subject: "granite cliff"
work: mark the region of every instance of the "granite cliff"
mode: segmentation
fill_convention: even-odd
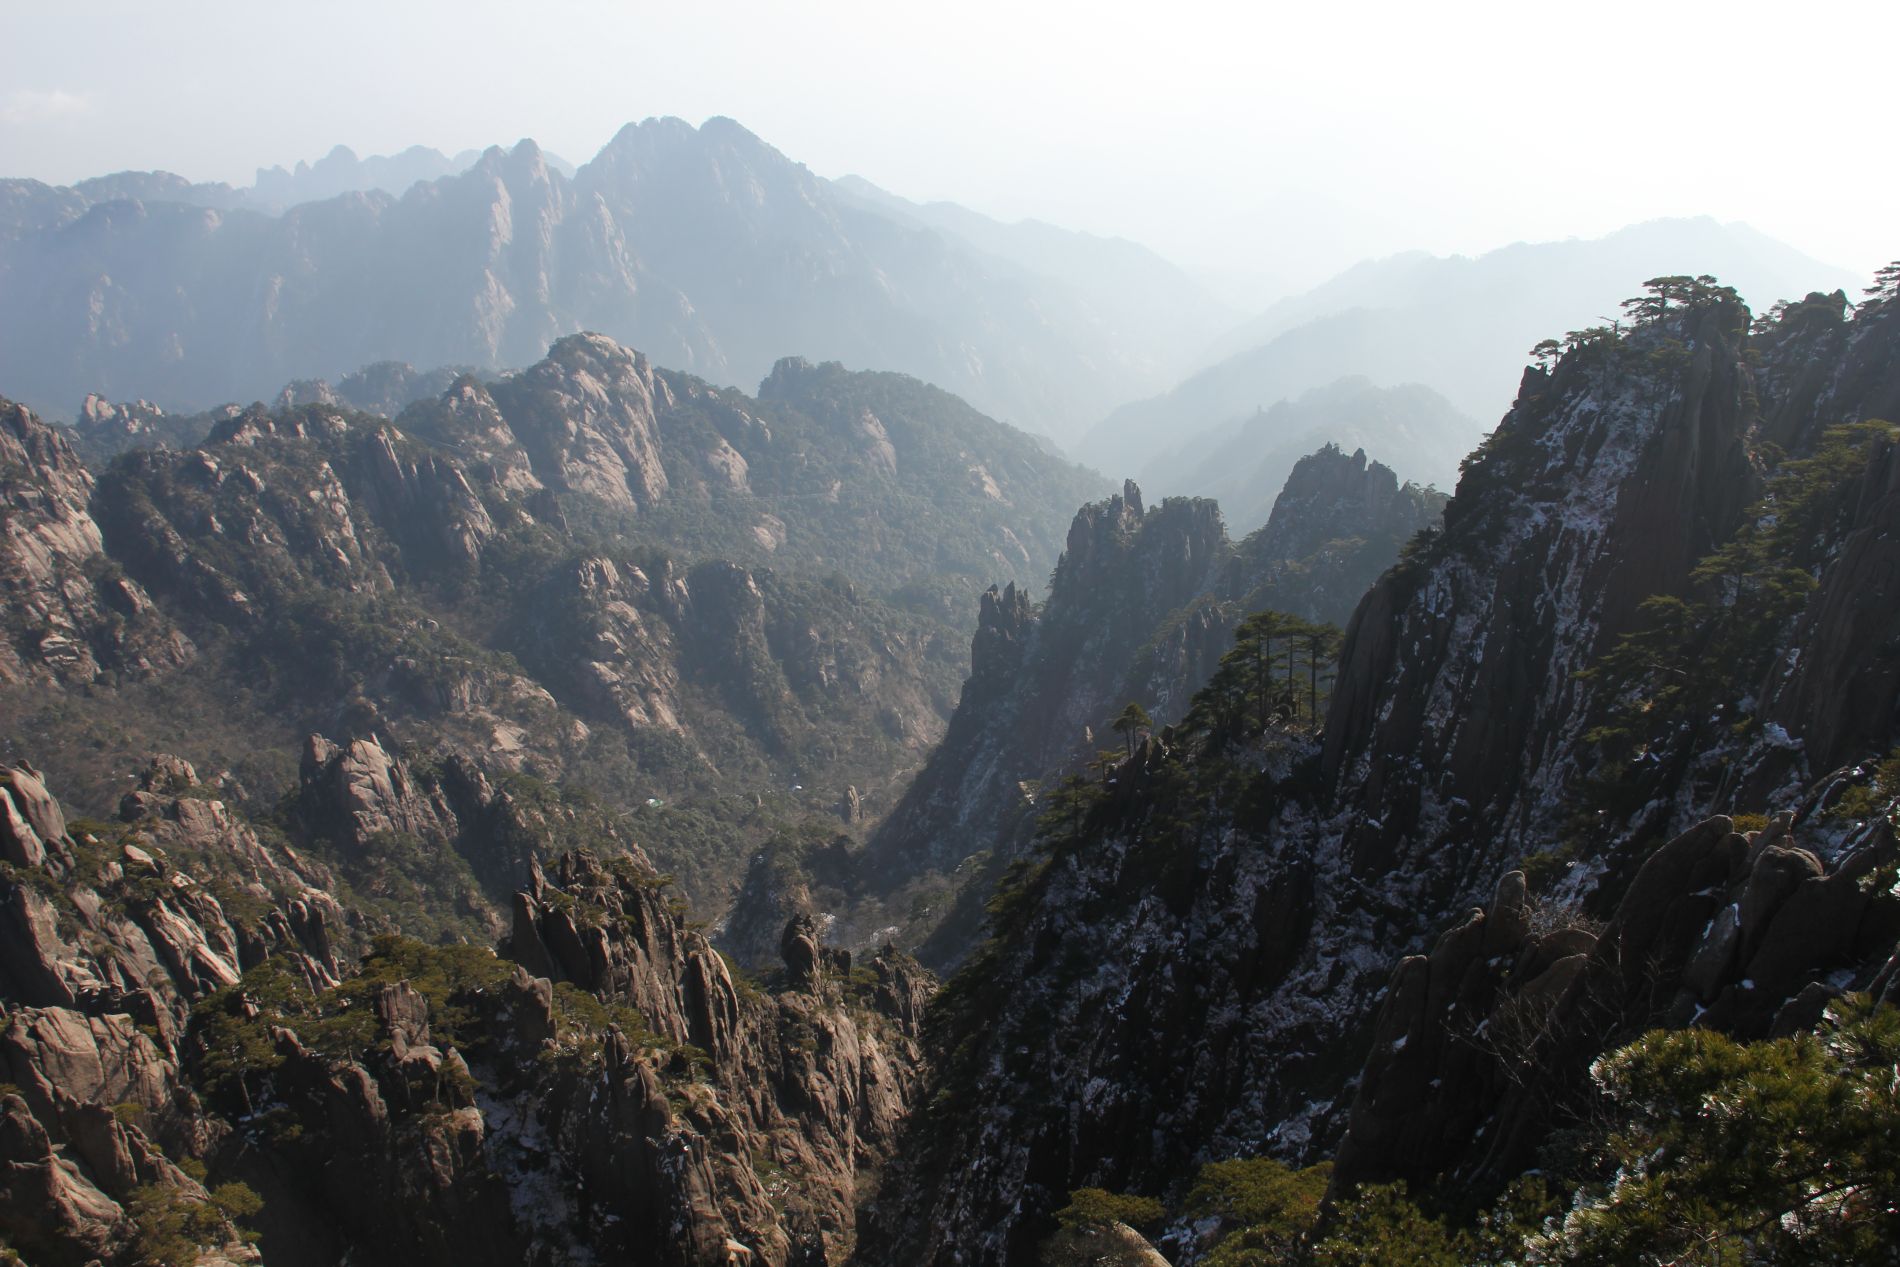
[[[1514,409],[1468,465],[1439,532],[1424,534],[1357,606],[1322,731],[1276,725],[1237,734],[1195,720],[1147,739],[1053,814],[990,902],[989,939],[948,984],[932,1016],[930,1102],[877,1204],[870,1262],[1030,1263],[1072,1190],[1097,1187],[1179,1203],[1202,1163],[1265,1155],[1299,1166],[1337,1156],[1336,1184],[1406,1177],[1450,1204],[1481,1202],[1542,1158],[1537,1146],[1589,1102],[1592,1061],[1652,1026],[1697,1024],[1745,1039],[1811,1027],[1842,991],[1888,989],[1897,937],[1885,884],[1893,853],[1875,761],[1895,743],[1895,699],[1878,657],[1804,668],[1814,647],[1871,647],[1893,607],[1866,565],[1887,508],[1891,427],[1896,333],[1892,303],[1877,299],[1847,319],[1840,298],[1819,296],[1754,325],[1732,294],[1699,280],[1671,278],[1643,302],[1635,329],[1585,332],[1550,369],[1527,372]],[[1676,728],[1676,653],[1732,644],[1748,654],[1703,656],[1690,709],[1719,705],[1720,729]],[[1816,670],[1864,686],[1844,732],[1839,704],[1801,711]],[[1762,561],[1777,528],[1800,537],[1795,576]],[[1191,1260],[1201,1252],[1185,1219],[1169,1243]],[[998,608],[996,648],[1022,643]],[[1829,811],[1857,786],[1856,810]],[[1780,815],[1752,827],[1732,815]]]

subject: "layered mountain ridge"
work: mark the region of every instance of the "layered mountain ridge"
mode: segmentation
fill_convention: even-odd
[[[1131,481],[1119,495],[1083,507],[1076,515],[1043,603],[1019,586],[993,587],[981,596],[966,681],[947,730],[902,796],[870,831],[860,855],[791,844],[757,854],[727,926],[730,945],[762,947],[788,913],[820,913],[832,922],[830,935],[847,944],[891,935],[939,967],[967,954],[995,879],[1027,848],[1043,796],[1116,743],[1109,724],[1129,703],[1141,707],[1155,728],[1178,722],[1196,691],[1214,675],[1242,616],[1265,606],[1320,623],[1343,621],[1354,602],[1415,533],[1436,523],[1443,496],[1405,484],[1364,454],[1326,447],[1302,460],[1285,482],[1271,522],[1239,542],[1229,541],[1218,506],[1206,499],[1169,499],[1151,508]]]
[[[1534,342],[1608,321],[1631,279],[1678,273],[1719,275],[1761,310],[1778,301],[1856,284],[1855,279],[1741,225],[1694,218],[1638,223],[1598,239],[1512,244],[1473,258],[1412,254],[1365,262],[1305,294],[1288,297],[1226,337],[1207,364],[1158,397],[1125,403],[1091,429],[1077,449],[1104,469],[1131,470],[1152,485],[1183,493],[1210,494],[1212,485],[1176,478],[1190,473],[1173,454],[1209,444],[1217,432],[1346,378],[1366,377],[1381,388],[1431,389],[1464,419],[1495,419],[1511,402],[1513,370]],[[1389,443],[1353,438],[1386,455],[1404,477],[1426,482],[1441,479],[1483,435],[1482,424],[1446,425],[1443,407],[1427,401],[1395,420],[1417,429],[1418,452],[1403,453]],[[1363,411],[1370,426],[1393,409],[1375,405]],[[1272,444],[1290,444],[1296,437],[1268,426]],[[1272,445],[1258,444],[1247,456],[1257,462]]]
[[[240,207],[203,206],[164,182],[124,180],[86,193],[13,180],[1,191],[0,276],[14,302],[0,331],[0,378],[15,396],[52,415],[93,392],[115,399],[137,394],[186,413],[224,400],[266,398],[284,381],[335,377],[373,362],[474,366],[486,372],[533,363],[557,337],[594,329],[717,384],[751,386],[786,354],[914,374],[960,395],[987,412],[1038,432],[1069,434],[1127,396],[1166,385],[1194,339],[1213,336],[1212,307],[1177,269],[1128,273],[1161,302],[1111,304],[1058,277],[985,250],[964,235],[895,215],[817,177],[730,120],[714,118],[697,129],[675,118],[628,125],[592,160],[566,176],[530,141],[487,151],[468,169],[417,182],[400,195],[359,189],[272,216]]]
[[[131,449],[92,476],[58,432],[10,405],[7,546],[12,742],[102,811],[117,770],[157,747],[240,769],[262,794],[291,783],[299,729],[462,750],[507,773],[585,780],[624,806],[647,806],[656,853],[711,910],[722,901],[723,856],[853,787],[876,805],[939,734],[955,693],[964,596],[1000,574],[1027,585],[1055,562],[1061,512],[1099,485],[1028,438],[913,380],[785,361],[760,401],[666,370],[599,335],[564,338],[530,371],[490,384],[466,375],[391,422],[323,403],[223,411],[201,447]],[[502,903],[516,878],[493,876],[488,901]],[[730,840],[706,849],[715,821]]]

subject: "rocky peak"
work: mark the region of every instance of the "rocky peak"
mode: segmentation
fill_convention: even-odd
[[[1138,488],[1133,503],[1123,493],[1082,507],[1072,520],[1064,551],[1051,582],[1052,596],[1067,589],[1080,590],[1098,582],[1127,548],[1143,521]]]
[[[1034,610],[1026,593],[1018,590],[1012,581],[1002,589],[992,586],[979,597],[977,629],[972,639],[971,657],[973,682],[986,682],[1007,677],[1020,665],[1035,624]]]
[[[317,403],[272,411],[258,404],[216,423],[206,437],[205,446],[225,445],[254,446],[266,440],[303,440],[336,439],[348,434],[351,428],[349,421],[336,409]]]
[[[76,415],[75,425],[79,430],[110,429],[131,436],[149,431],[166,416],[164,410],[148,401],[140,399],[133,402],[115,403],[95,393],[87,393]]]
[[[692,1044],[707,1063],[699,1093],[677,1099],[658,1094],[667,1064],[629,1050],[611,1058],[650,1087],[637,1117],[614,1099],[597,1096],[548,1105],[561,1115],[546,1124],[553,1137],[594,1140],[605,1126],[617,1143],[612,1151],[581,1151],[581,1165],[636,1175],[663,1156],[675,1155],[666,1184],[649,1181],[636,1208],[655,1229],[672,1229],[654,1243],[706,1245],[680,1261],[693,1264],[726,1262],[728,1237],[746,1262],[840,1261],[854,1245],[859,1172],[890,1157],[918,1075],[917,1023],[931,983],[908,958],[886,951],[869,964],[873,985],[862,995],[848,956],[821,946],[810,918],[794,918],[781,938],[788,979],[787,991],[771,997],[736,985],[721,956],[670,907],[663,885],[641,863],[570,852],[516,895],[508,953],[531,974],[575,983],[610,1001],[635,1006],[644,1025],[670,1042]],[[763,1161],[793,1177],[775,1213],[756,1169]]]
[[[671,401],[667,386],[655,376],[645,357],[597,334],[579,334],[556,341],[545,358],[525,372],[490,389],[542,481],[566,491],[591,495],[608,503],[636,510],[653,504],[667,492],[668,484],[655,409]]]
[[[780,953],[788,979],[796,990],[816,991],[825,977],[848,977],[851,971],[852,957],[849,951],[822,945],[818,921],[810,913],[797,913],[790,918],[780,938]]]
[[[1369,460],[1363,447],[1348,455],[1331,443],[1296,463],[1271,512],[1265,529],[1272,539],[1285,539],[1295,532],[1305,533],[1307,549],[1291,546],[1279,551],[1284,557],[1303,558],[1329,536],[1348,535],[1355,525],[1379,521],[1400,491],[1397,477],[1387,466]]]
[[[305,740],[300,765],[299,815],[308,830],[358,852],[370,849],[379,836],[402,834],[441,843],[454,838],[456,819],[440,792],[421,786],[406,763],[395,757],[374,737],[357,738],[341,746],[313,733]]]
[[[1805,794],[1804,735],[1756,714],[1721,730],[1706,766],[1671,761],[1639,823],[1599,823],[1599,839],[1576,843],[1578,795],[1595,769],[1593,667],[1653,594],[1695,597],[1697,561],[1737,531],[1763,484],[1748,450],[1760,415],[1743,312],[1716,291],[1634,327],[1580,336],[1552,373],[1530,373],[1510,416],[1468,465],[1440,534],[1420,540],[1357,607],[1321,745],[1265,734],[1201,756],[1177,747],[1170,777],[1144,782],[1146,748],[1106,775],[1094,806],[1011,876],[993,938],[948,989],[941,1077],[961,1112],[927,1128],[883,1205],[897,1214],[874,1262],[1022,1262],[1070,1191],[1086,1186],[1162,1195],[1212,1156],[1321,1160],[1346,1129],[1341,1178],[1453,1179],[1455,1199],[1481,1201],[1530,1162],[1552,1125],[1553,1103],[1581,1088],[1604,1045],[1665,1023],[1757,1036],[1809,1027],[1838,990],[1890,991],[1900,917],[1882,886],[1861,881],[1891,865],[1890,804],[1851,828],[1820,808],[1869,772],[1829,774]],[[1773,631],[1792,720],[1862,764],[1894,744],[1892,698],[1876,640],[1892,637],[1883,581],[1865,567],[1891,501],[1890,441],[1877,436],[1857,453],[1868,461],[1817,514],[1826,523],[1806,612]],[[1770,809],[1798,803],[1753,835],[1713,811],[1747,785],[1759,748],[1781,752]],[[1824,688],[1794,671],[1822,644],[1859,661]],[[1763,381],[1795,382],[1781,356],[1823,354],[1798,340],[1762,364]],[[964,757],[966,781],[1007,750],[994,736]],[[970,784],[926,773],[917,783],[939,802]],[[1863,696],[1845,708],[1801,713],[1825,689]],[[1577,850],[1577,865],[1550,878],[1553,841]],[[1872,326],[1840,335],[1837,351],[1888,335]],[[1855,398],[1820,394],[1816,406],[1856,417]],[[1538,891],[1511,865],[1531,856],[1545,869]],[[1044,609],[1038,646],[1051,645],[1052,611]],[[1366,1059],[1356,1101],[1349,1071]]]
[[[1133,516],[1137,518],[1141,517],[1144,511],[1141,493],[1139,487],[1132,478],[1124,479],[1122,495],[1123,502]]]

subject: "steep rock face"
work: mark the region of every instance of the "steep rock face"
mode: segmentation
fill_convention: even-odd
[[[480,563],[483,548],[496,534],[496,527],[466,475],[458,466],[434,454],[409,455],[399,451],[396,433],[378,429],[359,452],[358,459],[365,469],[361,497],[370,514],[404,545],[418,570],[471,569]]]
[[[431,806],[408,771],[368,740],[338,748],[313,738],[306,808],[339,833],[436,815],[458,794],[532,841],[506,950],[523,968],[478,949],[380,939],[360,965],[342,962],[328,935],[362,923],[308,881],[325,874],[296,851],[270,844],[207,792],[187,762],[159,757],[126,800],[124,832],[109,842],[67,834],[59,807],[29,770],[13,769],[1,791],[15,843],[28,825],[43,846],[40,862],[6,864],[4,909],[25,912],[0,939],[0,988],[8,1008],[0,1041],[0,1149],[6,1163],[0,1235],[53,1263],[126,1262],[153,1201],[204,1203],[208,1193],[180,1165],[206,1163],[218,1180],[241,1179],[264,1194],[263,1251],[274,1262],[562,1263],[590,1253],[690,1267],[844,1261],[856,1241],[856,1210],[894,1147],[920,1077],[919,1023],[934,983],[910,960],[888,949],[863,964],[818,944],[810,923],[785,930],[786,975],[771,995],[735,978],[639,850],[563,854],[542,874],[552,824],[462,769],[462,787]]]
[[[520,967],[464,955],[453,958],[486,984],[452,994],[462,1012],[445,1012],[439,982],[421,990],[404,980],[359,987],[374,1016],[374,1040],[339,1044],[320,1025],[300,1039],[294,1017],[269,1029],[278,1059],[261,1088],[278,1119],[300,1127],[259,1141],[250,1169],[310,1246],[276,1242],[266,1226],[265,1250],[294,1262],[346,1255],[365,1262],[562,1262],[593,1254],[686,1267],[723,1267],[733,1256],[764,1265],[844,1261],[853,1247],[860,1183],[887,1159],[918,1080],[916,1028],[929,980],[894,952],[852,975],[848,957],[825,953],[771,996],[736,981],[702,935],[687,926],[664,884],[636,853],[610,860],[570,852],[518,893],[506,952]]]
[[[154,1029],[165,1044],[176,1041],[194,999],[235,981],[242,969],[275,954],[288,956],[305,979],[320,986],[336,981],[343,912],[326,888],[329,872],[294,852],[274,849],[195,783],[162,787],[149,774],[142,788],[126,797],[122,844],[74,838],[31,769],[7,770],[0,797],[14,822],[9,860],[20,873],[55,875],[71,891],[51,897],[45,887],[10,880],[0,904],[0,976],[9,997],[35,1006],[74,1008],[97,1016],[121,1012]],[[244,901],[247,916],[230,918],[215,890]],[[21,821],[36,836],[39,848],[18,849]]]
[[[204,448],[180,454],[139,451],[114,466],[100,491],[100,514],[115,555],[156,590],[233,624],[255,618],[256,601],[305,577],[325,586],[349,592],[386,592],[393,584],[338,471],[336,446],[351,435],[350,423],[339,414],[314,409],[291,417],[249,412],[216,428]]]
[[[914,963],[888,949],[871,959],[864,977],[852,972],[851,956],[818,947],[810,921],[793,921],[782,937],[789,988],[769,997],[739,986],[706,940],[664,909],[661,891],[583,854],[570,854],[518,896],[508,953],[529,969],[638,1008],[647,1025],[667,1040],[702,1051],[709,1063],[707,1095],[690,1097],[682,1113],[651,1118],[691,1160],[683,1187],[650,1215],[652,1229],[686,1226],[693,1249],[682,1262],[720,1262],[724,1236],[736,1237],[768,1262],[842,1262],[854,1245],[860,1174],[888,1160],[919,1076],[916,1027],[929,984]],[[601,1105],[566,1104],[551,1137],[599,1138]],[[611,1235],[635,1253],[643,1244],[637,1229]],[[768,1189],[760,1165],[784,1176]],[[568,900],[598,915],[570,914]],[[636,1101],[666,1103],[648,1091]],[[845,1011],[847,999],[865,1010]]]
[[[241,971],[274,956],[313,991],[335,985],[342,970],[329,931],[342,923],[335,899],[309,881],[328,878],[297,856],[274,851],[218,801],[187,794],[201,791],[187,763],[160,761],[127,799],[127,828],[109,844],[90,834],[75,838],[32,770],[11,768],[0,791],[15,846],[28,826],[42,847],[28,857],[11,848],[0,891],[0,994],[8,1007],[0,1054],[9,1092],[0,1102],[0,1149],[7,1165],[0,1228],[8,1243],[49,1262],[126,1261],[137,1226],[136,1190],[168,1189],[172,1201],[206,1206],[209,1195],[175,1160],[201,1160],[219,1148],[229,1129],[207,1118],[184,1067],[187,1019],[195,1002],[236,982]],[[246,906],[243,916],[227,910],[214,890]],[[236,1233],[213,1215],[234,1246]]]
[[[1630,824],[1607,823],[1556,894],[1534,904],[1507,865],[1552,843],[1594,765],[1586,733],[1602,703],[1578,677],[1634,620],[1646,594],[1690,592],[1693,564],[1737,528],[1761,484],[1746,446],[1764,416],[1817,435],[1803,420],[1782,418],[1775,389],[1802,359],[1878,365],[1863,340],[1893,350],[1885,313],[1862,313],[1840,338],[1783,339],[1757,379],[1745,357],[1745,315],[1719,293],[1571,351],[1552,374],[1530,373],[1516,409],[1469,467],[1438,538],[1421,543],[1367,595],[1354,618],[1321,747],[1269,731],[1223,752],[1140,748],[1049,835],[995,902],[994,939],[946,991],[937,1089],[962,1105],[959,1114],[923,1123],[878,1205],[872,1262],[1025,1263],[1071,1189],[1170,1192],[1203,1160],[1268,1153],[1290,1161],[1324,1158],[1350,1122],[1357,1141],[1340,1160],[1348,1175],[1428,1177],[1448,1168],[1480,1188],[1521,1166],[1561,1095],[1604,1044],[1653,1021],[1714,1024],[1745,1035],[1811,1022],[1830,993],[1857,984],[1879,989],[1896,933],[1876,883],[1888,843],[1835,839],[1814,810],[1828,795],[1797,806],[1818,853],[1795,848],[1782,825],[1749,839],[1709,813],[1711,796],[1747,783],[1678,779]],[[1878,441],[1830,519],[1807,608],[1776,635],[1860,647],[1885,614],[1841,605],[1832,571],[1861,557],[1884,502],[1887,453]],[[1719,757],[1744,772],[1774,753],[1794,789],[1840,732],[1827,709],[1800,718],[1800,735],[1759,715]],[[1873,708],[1853,723],[1863,759],[1894,743],[1875,666],[1828,669],[1867,678]],[[1529,1055],[1501,1059],[1474,1038],[1487,1016],[1498,1031],[1515,1021]],[[1586,897],[1613,917],[1600,936],[1580,915]],[[1349,1078],[1372,1051],[1357,1117]],[[1810,654],[1787,640],[1777,676]],[[1862,417],[1859,404],[1828,397],[1833,417]],[[1750,806],[1786,807],[1799,791]]]
[[[1439,527],[1447,497],[1409,482],[1402,484],[1389,467],[1369,459],[1362,448],[1349,454],[1330,444],[1299,459],[1281,488],[1265,525],[1238,543],[1229,588],[1241,594],[1241,605],[1251,610],[1273,605],[1307,618],[1343,625],[1377,578],[1419,532]]]
[[[307,828],[358,852],[370,848],[377,837],[401,833],[441,841],[455,834],[455,817],[439,790],[420,787],[407,765],[395,758],[374,738],[357,739],[341,747],[318,735],[310,735],[306,742],[301,761],[301,796]]]
[[[1822,432],[1831,426],[1866,419],[1892,419],[1900,415],[1900,372],[1890,356],[1895,325],[1900,319],[1891,295],[1864,304],[1849,317],[1850,306],[1844,293],[1811,293],[1799,303],[1777,306],[1755,336],[1763,361],[1756,378],[1763,405],[1762,438],[1791,452],[1811,452]]]
[[[700,795],[768,792],[829,805],[855,786],[863,814],[875,819],[943,729],[957,677],[949,598],[983,575],[1039,576],[1054,559],[1065,519],[1048,509],[1097,482],[946,394],[894,375],[853,375],[836,366],[782,366],[769,403],[663,371],[601,336],[573,336],[528,372],[486,386],[468,376],[392,424],[327,403],[235,410],[196,449],[126,452],[108,466],[91,501],[110,557],[215,659],[188,691],[208,705],[241,700],[210,755],[227,766],[311,732],[477,754],[488,771],[555,779],[576,770],[656,811]],[[757,827],[731,851],[658,847],[698,900],[718,903],[767,829]],[[142,748],[186,746],[173,718],[133,713]],[[74,724],[65,702],[43,692],[30,702],[61,726],[114,725],[102,700]],[[122,772],[70,768],[91,759],[66,744],[61,775],[100,783]],[[609,488],[582,490],[569,475],[599,476],[605,452],[620,464]],[[702,825],[669,817],[664,827],[698,838]],[[490,898],[504,898],[512,878],[491,873]],[[723,821],[743,814],[730,799],[715,811]]]
[[[149,678],[191,661],[196,653],[191,643],[159,612],[143,588],[105,560],[101,530],[88,509],[94,481],[66,440],[23,407],[0,399],[0,596],[5,603],[4,637],[0,639],[0,684],[38,678],[83,685],[110,673]]]
[[[336,726],[338,696],[386,724],[410,723],[516,765],[558,747],[560,730],[549,722],[556,707],[548,692],[493,656],[448,633],[412,599],[420,583],[467,584],[500,529],[463,467],[379,421],[313,406],[275,413],[251,409],[217,424],[203,448],[182,452],[143,451],[120,458],[103,477],[94,503],[112,555],[203,640],[225,639],[249,654],[228,669],[253,677],[259,658],[290,696],[319,691],[327,702],[318,724]]]
[[[636,567],[616,564],[610,557],[588,558],[550,583],[546,599],[538,608],[549,626],[535,638],[541,646],[575,648],[560,671],[570,684],[571,694],[591,712],[622,717],[631,725],[682,732],[677,643],[667,616],[677,617],[689,599],[684,579],[673,576],[670,565],[656,577]]]
[[[1027,596],[1013,587],[984,594],[972,646],[972,672],[947,735],[901,804],[881,826],[870,847],[888,869],[950,868],[986,843],[1005,838],[1029,805],[1018,783],[1039,780],[1080,754],[1093,755],[1085,734],[1108,721],[1124,702],[1138,654],[1167,618],[1217,581],[1229,550],[1216,506],[1208,502],[1172,501],[1144,513],[1132,484],[1123,494],[1082,508],[1074,520],[1044,608],[1033,612]],[[1176,647],[1178,660],[1147,665],[1143,693],[1159,721],[1177,716],[1226,646],[1219,624]]]
[[[1745,311],[1717,305],[1679,319],[1688,361],[1674,372],[1645,372],[1628,352],[1567,357],[1553,381],[1528,371],[1518,403],[1465,476],[1428,560],[1396,570],[1369,593],[1350,626],[1327,728],[1323,778],[1377,813],[1355,833],[1356,869],[1369,878],[1394,868],[1400,840],[1426,850],[1447,830],[1503,848],[1554,835],[1580,746],[1586,688],[1575,676],[1636,623],[1637,607],[1650,594],[1682,592],[1697,561],[1733,531],[1760,484],[1743,443],[1752,417],[1737,339]]]
[[[538,491],[545,486],[534,470],[533,462],[515,435],[495,399],[475,375],[458,375],[444,390],[410,403],[401,413],[404,429],[453,449],[483,484],[492,485],[511,495],[520,496]]]
[[[107,568],[102,585],[132,605],[149,589],[189,634],[300,713],[295,730],[382,730],[473,751],[543,775],[564,769],[589,742],[589,727],[562,710],[680,737],[719,768],[793,761],[808,775],[818,728],[865,737],[826,763],[852,763],[825,792],[890,785],[890,751],[920,749],[938,734],[953,673],[943,643],[950,593],[987,575],[1039,576],[1057,555],[1061,504],[1095,481],[946,394],[895,375],[851,375],[835,365],[780,368],[769,404],[652,367],[642,355],[595,334],[562,339],[529,371],[487,386],[466,375],[393,425],[329,403],[247,408],[217,420],[200,448],[127,452],[105,470],[92,502],[110,561],[126,569],[129,590]],[[767,610],[735,643],[716,618],[724,574],[750,574]],[[726,725],[735,707],[777,746],[734,758]],[[84,471],[41,462],[43,479],[79,478],[66,500],[84,507]],[[697,607],[671,591],[700,566],[707,600]],[[823,716],[836,707],[874,714],[870,726]],[[682,561],[645,597],[638,575],[668,572],[667,557]],[[547,676],[546,687],[512,670],[511,656]],[[271,672],[253,674],[245,657],[262,657]]]
[[[1794,634],[1794,644],[1803,649],[1791,668],[1771,682],[1766,712],[1789,733],[1801,737],[1807,769],[1814,774],[1838,768],[1876,749],[1895,728],[1896,707],[1900,705],[1900,460],[1900,446],[1888,440],[1877,445],[1865,473],[1846,491],[1836,545]]]

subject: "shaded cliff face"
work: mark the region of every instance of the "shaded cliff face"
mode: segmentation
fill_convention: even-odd
[[[853,1249],[860,1191],[888,1158],[918,1085],[917,1024],[934,985],[910,960],[889,951],[854,969],[849,956],[818,949],[808,925],[788,928],[772,992],[735,979],[636,847],[603,834],[608,853],[564,852],[544,874],[536,861],[558,843],[532,813],[511,816],[530,859],[501,958],[481,948],[364,937],[376,925],[332,896],[356,849],[392,831],[443,832],[458,810],[371,743],[340,748],[312,738],[294,845],[251,826],[176,758],[155,759],[116,824],[72,827],[34,770],[16,766],[0,776],[0,984],[10,1011],[0,1046],[10,1085],[0,1104],[6,1177],[0,1236],[41,1262],[141,1262],[166,1218],[194,1209],[191,1237],[246,1258],[233,1218],[261,1233],[269,1262],[564,1262],[604,1253],[690,1267],[840,1261]],[[232,1201],[232,1182],[262,1195],[262,1212]],[[310,855],[336,852],[335,875]]]
[[[1887,816],[1850,822],[1826,814],[1815,797],[1757,830],[1737,833],[1730,818],[1714,816],[1650,852],[1605,922],[1558,914],[1528,898],[1522,871],[1503,876],[1491,901],[1442,934],[1428,953],[1399,961],[1378,1013],[1334,1175],[1340,1185],[1403,1179],[1418,1187],[1440,1181],[1488,1194],[1538,1163],[1553,1129],[1571,1125],[1591,1104],[1590,1066],[1602,1053],[1654,1026],[1700,1026],[1750,1040],[1814,1029],[1829,1002],[1851,988],[1889,1005],[1900,1001],[1900,899],[1888,879],[1900,857]]]
[[[1848,370],[1891,363],[1897,331],[1883,305],[1811,331],[1746,331],[1746,315],[1719,293],[1703,293],[1626,333],[1587,340],[1547,374],[1534,371],[1496,438],[1469,463],[1440,535],[1420,542],[1363,600],[1351,626],[1322,742],[1273,730],[1223,746],[1184,728],[1139,748],[1040,840],[992,901],[991,938],[947,986],[933,1023],[934,1098],[958,1109],[923,1119],[878,1204],[871,1262],[1026,1263],[1073,1188],[1175,1195],[1202,1161],[1264,1154],[1309,1163],[1334,1153],[1347,1178],[1453,1176],[1450,1201],[1478,1200],[1527,1164],[1597,1054],[1651,1024],[1702,1021],[1747,1036],[1814,1021],[1829,995],[1856,985],[1884,990],[1897,932],[1883,891],[1892,845],[1882,829],[1837,824],[1823,811],[1867,772],[1824,778],[1842,752],[1877,757],[1899,738],[1875,636],[1886,627],[1883,581],[1864,571],[1886,510],[1891,441],[1874,437],[1857,450],[1858,472],[1816,493],[1813,586],[1772,634],[1780,651],[1766,691],[1743,681],[1724,711],[1724,746],[1700,754],[1739,773],[1718,781],[1691,759],[1649,778],[1656,794],[1626,822],[1605,815],[1582,841],[1568,828],[1603,770],[1591,729],[1617,701],[1580,673],[1648,619],[1640,602],[1658,591],[1718,614],[1745,591],[1696,578],[1697,561],[1776,509],[1750,506],[1765,484],[1752,449],[1767,418],[1789,435],[1822,434],[1798,409],[1849,422],[1883,406],[1882,375]],[[1546,850],[1562,830],[1578,861],[1555,888],[1533,894],[1509,865]],[[1713,808],[1789,812],[1799,825],[1738,834]],[[1865,690],[1866,700],[1813,709],[1820,673]],[[1521,1051],[1470,1042],[1487,1020],[1520,1022]],[[1865,657],[1847,666],[1800,668],[1824,644]],[[1776,383],[1842,383],[1791,405]]]
[[[1354,615],[1328,720],[1323,778],[1370,812],[1354,840],[1360,874],[1375,877],[1393,868],[1401,840],[1423,851],[1449,831],[1500,849],[1555,834],[1565,809],[1564,790],[1578,772],[1587,687],[1575,677],[1637,623],[1637,608],[1648,595],[1683,593],[1695,563],[1734,531],[1760,484],[1744,443],[1753,417],[1739,344],[1746,313],[1738,306],[1712,305],[1622,343],[1596,345],[1564,359],[1553,380],[1528,372],[1518,403],[1470,464],[1445,515],[1445,532],[1422,556],[1381,581]],[[1667,337],[1687,345],[1682,363],[1650,356]]]
[[[1127,493],[1079,511],[1041,611],[1014,587],[984,594],[972,646],[971,673],[943,744],[869,846],[889,870],[951,869],[967,855],[1008,836],[1031,805],[1018,783],[1038,781],[1079,757],[1093,756],[1090,729],[1101,728],[1103,747],[1116,740],[1106,729],[1136,673],[1147,670],[1139,695],[1161,717],[1178,714],[1224,648],[1227,617],[1213,609],[1186,613],[1163,651],[1138,668],[1137,660],[1166,620],[1216,585],[1231,549],[1212,502],[1177,500],[1145,512],[1132,485]]]
[[[1350,453],[1328,444],[1298,460],[1278,494],[1266,523],[1237,544],[1234,574],[1229,582],[1248,611],[1269,607],[1343,626],[1374,581],[1398,558],[1400,550],[1420,532],[1439,527],[1448,497],[1433,490],[1400,480],[1386,465],[1368,459],[1363,448]]]

